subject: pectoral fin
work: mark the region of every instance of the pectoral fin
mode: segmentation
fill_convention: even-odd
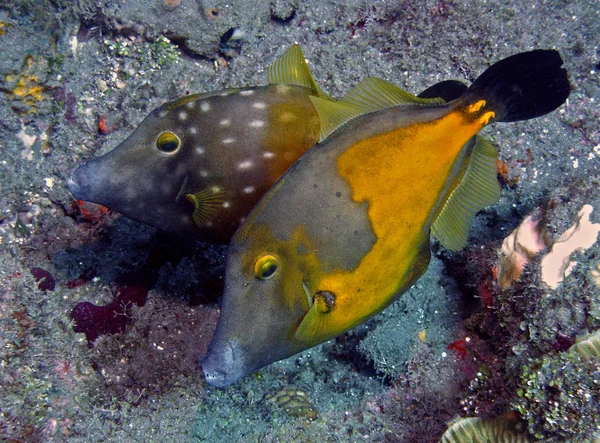
[[[213,186],[196,193],[189,193],[185,194],[186,199],[194,206],[192,217],[197,226],[202,227],[209,226],[222,209],[223,199],[224,193],[222,188],[218,186]]]

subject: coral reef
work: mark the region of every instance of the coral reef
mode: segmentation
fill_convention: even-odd
[[[546,441],[562,441],[566,438],[585,441],[597,432],[596,418],[600,388],[597,362],[585,359],[573,352],[566,352],[583,330],[597,327],[597,319],[590,314],[600,301],[600,294],[592,281],[599,248],[597,223],[590,219],[592,206],[586,203],[598,204],[598,195],[592,190],[576,192],[574,187],[558,188],[544,205],[534,211],[503,241],[497,263],[488,274],[481,271],[481,264],[491,265],[488,259],[466,262],[467,275],[476,276],[483,283],[482,307],[467,320],[467,328],[476,336],[471,349],[486,366],[493,362],[486,370],[478,370],[461,402],[467,415],[478,415],[482,417],[499,417],[510,405],[526,420],[531,436]],[[589,340],[578,345],[593,354],[595,348]],[[482,286],[471,285],[472,290],[482,292]],[[563,199],[563,195],[571,195],[569,200]],[[480,253],[489,254],[489,250],[483,249]]]
[[[537,438],[548,442],[577,441],[587,441],[600,432],[600,424],[597,419],[600,408],[600,362],[597,358],[589,359],[582,356],[577,352],[564,352],[554,356],[546,355],[539,359],[534,360],[524,367],[521,377],[521,386],[517,391],[518,398],[512,403],[512,408],[520,413],[527,422],[529,432]]]
[[[30,55],[26,57],[20,73],[14,73],[6,76],[4,88],[9,91],[9,95],[13,98],[13,106],[16,111],[23,113],[36,113],[41,102],[48,101],[48,97],[45,93],[43,83],[47,70],[47,61],[42,57],[34,57]]]
[[[95,341],[92,351],[93,356],[92,360],[105,381],[108,391],[120,399],[126,400],[131,403],[139,403],[141,398],[150,394],[158,394],[166,392],[174,387],[185,383],[187,378],[197,376],[197,360],[205,354],[218,318],[218,310],[213,307],[204,306],[190,307],[182,300],[164,298],[155,294],[151,291],[145,304],[131,308],[131,325],[125,334],[104,335]]]
[[[552,289],[557,289],[558,285],[570,274],[577,262],[571,261],[571,257],[576,251],[583,252],[595,244],[600,233],[600,223],[591,223],[590,216],[594,208],[590,205],[584,205],[578,213],[578,219],[575,224],[562,234],[554,243],[551,251],[543,257],[541,264],[541,275],[542,281]]]

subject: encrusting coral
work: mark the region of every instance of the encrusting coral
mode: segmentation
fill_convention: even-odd
[[[532,215],[527,217],[503,242],[500,254],[499,270],[497,280],[502,291],[519,279],[526,265],[539,253],[548,251],[541,260],[541,279],[550,289],[555,289],[571,271],[576,263],[571,260],[571,256],[577,251],[584,251],[596,243],[600,229],[600,225],[590,222],[590,216],[594,208],[587,203],[579,211],[578,220],[555,241],[550,243],[549,235],[543,219],[539,219]]]

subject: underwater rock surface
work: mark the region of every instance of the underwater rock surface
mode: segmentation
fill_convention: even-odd
[[[554,209],[547,225],[553,241],[575,224],[585,203],[593,206],[589,223],[599,224],[600,136],[600,79],[596,48],[600,27],[596,3],[583,1],[491,5],[460,1],[395,2],[331,1],[246,2],[138,1],[23,1],[0,6],[0,190],[0,328],[1,392],[0,439],[23,441],[271,441],[438,441],[454,416],[500,417],[514,400],[528,359],[561,356],[582,332],[600,329],[597,244],[570,257],[578,263],[555,291],[541,285],[539,256],[525,267],[520,281],[499,292],[493,275],[502,241],[536,208]],[[410,292],[410,304],[397,304],[363,327],[268,368],[223,391],[208,386],[189,361],[155,364],[160,376],[135,379],[137,367],[152,366],[160,345],[154,338],[193,329],[188,322],[196,306],[215,311],[226,251],[168,236],[112,213],[83,213],[73,205],[64,181],[75,164],[107,152],[122,142],[154,107],[187,94],[262,83],[267,66],[293,42],[301,44],[312,72],[326,92],[337,98],[366,76],[379,76],[415,93],[446,78],[469,83],[494,60],[539,47],[557,48],[565,60],[574,88],[565,110],[538,120],[493,128],[493,142],[500,152],[503,187],[500,203],[478,214],[465,252],[453,255],[434,246],[436,262]],[[129,324],[123,333],[97,339],[111,342],[100,361],[83,334],[74,332],[70,312],[80,302],[106,305],[115,300],[115,281],[152,268],[151,311],[132,315],[148,321]],[[320,416],[311,422],[272,412],[262,401],[267,393],[290,385],[306,390]],[[54,290],[41,288],[30,270],[45,269],[55,280]],[[192,344],[178,335],[168,338],[180,357]],[[127,366],[138,348],[149,348],[154,354],[139,353],[134,366]],[[169,317],[169,330],[161,329],[160,315]],[[125,366],[123,379],[107,388]]]

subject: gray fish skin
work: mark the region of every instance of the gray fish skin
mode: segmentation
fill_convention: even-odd
[[[112,151],[101,157],[91,160],[73,170],[68,180],[68,187],[75,199],[98,203],[136,220],[168,231],[181,233],[214,243],[226,243],[258,200],[295,160],[318,140],[319,118],[309,98],[311,89],[293,85],[269,85],[265,86],[193,95],[168,103],[154,110],[125,141]],[[185,195],[218,188],[219,192],[213,202],[208,215],[199,226],[192,217],[194,206]],[[161,152],[157,147],[157,138],[166,131],[176,134],[180,141],[180,147],[173,152]]]

